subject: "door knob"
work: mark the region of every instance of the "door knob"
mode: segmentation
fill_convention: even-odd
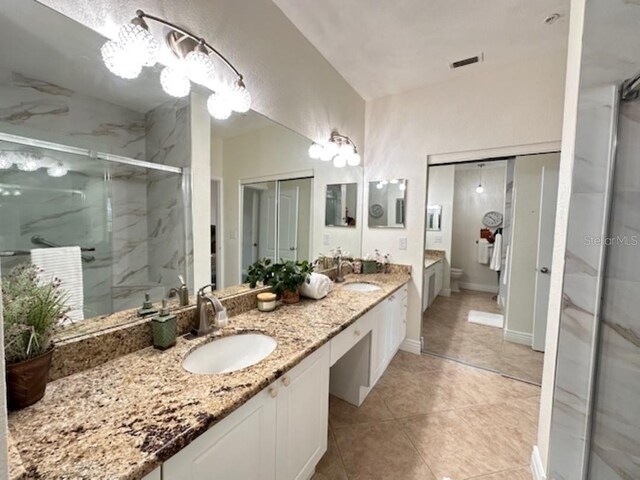
[[[295,249],[295,247],[290,247],[289,249],[290,251],[294,251]]]
[[[549,269],[546,267],[541,267],[539,271],[544,274],[548,274],[549,273]]]

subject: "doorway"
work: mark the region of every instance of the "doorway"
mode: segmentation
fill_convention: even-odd
[[[244,283],[249,266],[258,260],[266,258],[272,261],[296,261],[311,260],[311,211],[313,177],[298,178],[268,181],[242,184],[241,193],[241,253],[241,278]]]
[[[423,282],[422,352],[441,356],[533,383],[541,383],[551,257],[557,195],[559,153],[495,158],[429,166]]]

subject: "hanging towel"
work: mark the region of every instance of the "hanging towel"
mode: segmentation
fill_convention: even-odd
[[[318,300],[325,297],[333,288],[333,284],[330,278],[324,274],[312,273],[310,276],[309,283],[304,283],[300,288],[300,293],[302,296]]]
[[[502,280],[502,284],[506,286],[509,273],[509,255],[510,245],[507,245],[505,251],[505,262],[503,271],[501,276]]]
[[[489,264],[491,259],[490,250],[491,245],[489,244],[487,239],[482,238],[478,240],[477,247],[477,260],[480,264],[487,265]]]
[[[490,264],[490,269],[496,271],[501,271],[502,267],[502,233],[497,233],[494,238],[493,251]]]
[[[67,305],[71,309],[66,315],[72,321],[79,321],[84,320],[84,305],[83,278],[81,254],[80,247],[64,247],[35,249],[31,250],[31,263],[43,270],[39,274],[39,279],[44,282],[50,282],[55,276],[61,280],[60,289],[66,293],[67,297]]]

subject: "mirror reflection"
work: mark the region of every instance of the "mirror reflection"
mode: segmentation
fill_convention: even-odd
[[[389,179],[369,182],[368,215],[368,226],[376,228],[405,228],[405,204],[407,183],[407,179]]]
[[[357,222],[356,216],[357,214],[357,183],[349,184],[337,184],[327,185],[325,201],[325,225],[339,227],[355,227]]]
[[[442,205],[435,205],[433,206],[427,206],[427,225],[426,229],[429,231],[441,231],[441,227]]]
[[[58,339],[66,339],[135,320],[147,294],[157,308],[161,299],[186,289],[192,294],[207,282],[213,284],[220,299],[249,288],[242,284],[248,266],[259,258],[310,260],[337,247],[360,256],[362,205],[362,166],[338,168],[331,163],[308,158],[311,140],[251,110],[219,121],[209,115],[206,104],[208,93],[194,85],[188,97],[175,99],[162,90],[159,76],[162,65],[144,69],[138,78],[127,81],[108,72],[99,53],[104,37],[36,2],[21,2],[0,8],[0,41],[16,48],[0,50],[0,190],[0,267],[3,275],[22,262],[41,264],[47,273],[64,279],[75,299],[73,324],[64,326]],[[351,228],[331,229],[324,212],[335,208],[327,202],[326,191],[343,182],[340,213]],[[36,30],[33,23],[49,25],[47,29]],[[169,305],[170,309],[180,306],[177,297]]]

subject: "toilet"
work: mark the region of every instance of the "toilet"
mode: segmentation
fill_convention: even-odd
[[[464,270],[456,268],[451,268],[450,271],[450,286],[451,292],[460,292],[459,286],[458,283],[460,279],[464,274]]]

